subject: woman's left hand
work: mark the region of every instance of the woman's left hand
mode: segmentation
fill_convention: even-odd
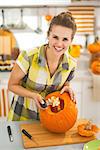
[[[61,90],[60,93],[61,94],[65,93],[63,92],[68,92],[70,96],[72,101],[75,103],[76,103],[76,99],[75,95],[73,91],[70,87],[70,86],[65,85]]]

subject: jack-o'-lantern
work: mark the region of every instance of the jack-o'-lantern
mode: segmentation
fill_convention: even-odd
[[[40,112],[40,120],[44,127],[50,131],[52,132],[59,133],[64,133],[70,129],[71,128],[72,128],[76,121],[77,117],[77,113],[78,111],[76,105],[71,99],[68,93],[64,92],[63,94],[59,94],[61,93],[57,91],[52,93],[51,93],[46,96],[46,101],[49,101],[49,103],[52,103],[44,110],[41,109]]]

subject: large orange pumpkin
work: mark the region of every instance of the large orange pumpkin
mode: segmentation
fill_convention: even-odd
[[[100,74],[100,60],[98,60],[94,61],[91,65],[91,69],[94,74]]]
[[[76,106],[76,105],[70,98],[69,94],[67,93],[59,94],[61,93],[57,91],[52,93],[51,93],[46,96],[46,101],[52,97],[54,97],[59,98],[60,102],[60,104],[59,105],[54,107],[51,105],[48,106],[47,109],[43,110],[40,110],[40,120],[44,127],[50,131],[52,132],[59,133],[63,133],[70,129],[71,128],[72,128],[76,121],[77,117],[77,111],[78,113]]]

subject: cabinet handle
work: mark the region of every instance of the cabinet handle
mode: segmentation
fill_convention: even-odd
[[[93,89],[93,86],[89,86],[88,89]]]

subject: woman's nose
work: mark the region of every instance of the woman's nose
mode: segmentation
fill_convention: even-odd
[[[57,43],[58,48],[59,47],[62,47],[63,46],[63,42],[59,40]]]

